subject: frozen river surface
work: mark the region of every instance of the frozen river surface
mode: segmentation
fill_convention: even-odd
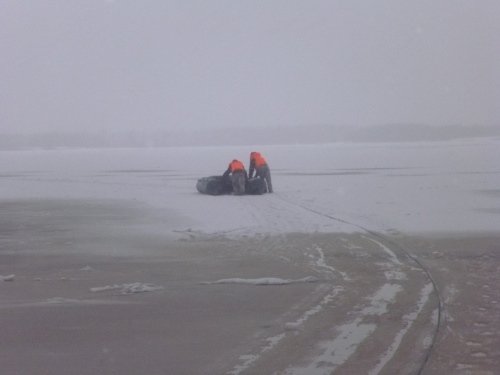
[[[265,146],[256,148],[269,159],[276,191],[275,195],[237,197],[229,196],[211,197],[198,194],[195,189],[196,180],[204,176],[221,174],[231,159],[237,158],[247,163],[251,147],[240,147],[144,149],[4,151],[0,153],[1,199],[120,199],[144,203],[154,208],[170,210],[172,221],[162,223],[162,230],[170,232],[189,229],[210,233],[219,232],[236,232],[240,234],[353,230],[306,210],[311,210],[381,231],[438,232],[498,231],[500,207],[500,140],[485,139],[435,143],[375,144],[336,144],[301,146]]]
[[[500,281],[499,233],[500,223],[500,140],[484,139],[437,143],[297,145],[256,147],[270,162],[275,193],[258,196],[211,196],[199,194],[194,187],[198,178],[222,173],[234,157],[246,162],[252,147],[80,150],[0,151],[0,316],[3,328],[0,343],[0,369],[7,374],[251,374],[325,375],[330,374],[416,374],[471,373],[494,374],[499,365],[500,294],[496,287]]]

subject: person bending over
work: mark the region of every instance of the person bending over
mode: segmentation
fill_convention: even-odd
[[[265,158],[258,152],[253,151],[255,152],[251,152],[250,157],[249,178],[252,178],[255,169],[256,175],[254,176],[262,178],[265,182],[267,187],[267,192],[271,193],[273,192],[270,169]]]
[[[247,173],[244,166],[242,162],[234,158],[229,165],[227,169],[223,174],[224,179],[230,176],[234,194],[239,195],[245,194],[245,189],[247,178]]]

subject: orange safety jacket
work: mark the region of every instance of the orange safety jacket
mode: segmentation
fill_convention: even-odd
[[[266,159],[264,159],[264,157],[259,154],[258,154],[253,157],[255,168],[258,168],[263,166],[267,164]]]
[[[243,163],[238,160],[234,159],[229,165],[229,169],[231,172],[232,173],[239,171],[244,171],[245,169]]]
[[[256,152],[253,152],[251,156],[251,164],[253,161],[253,165],[257,168],[258,168],[267,164],[266,160],[260,153]]]
[[[252,178],[253,174],[253,172],[257,169],[262,167],[267,166],[267,162],[265,158],[258,152],[251,152],[250,157],[249,177]]]

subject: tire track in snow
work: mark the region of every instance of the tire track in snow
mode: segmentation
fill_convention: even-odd
[[[314,358],[312,362],[305,367],[295,367],[287,369],[285,375],[327,375],[332,373],[338,367],[347,361],[351,355],[355,352],[360,344],[377,329],[376,323],[367,323],[364,319],[374,316],[380,316],[387,312],[387,306],[394,301],[397,294],[402,291],[402,287],[397,284],[385,284],[369,298],[370,302],[353,321],[337,327],[338,335],[332,340],[325,341],[321,343],[321,347],[322,353]]]
[[[239,358],[239,362],[230,370],[225,374],[232,375],[239,375],[249,370],[253,366],[265,355],[275,348],[289,336],[294,336],[310,319],[324,310],[338,295],[344,291],[344,287],[339,286],[328,287],[328,290],[321,300],[300,315],[294,319],[285,319],[280,330],[275,335],[264,337],[258,340],[262,343],[256,347],[252,352],[243,354]],[[286,285],[296,283],[314,283],[320,281],[314,277],[307,277],[302,279],[294,280],[253,279],[224,279],[213,282],[205,283],[208,284],[235,283],[240,284],[249,284],[257,286],[266,285]],[[283,236],[277,238],[271,237],[266,237],[267,240],[271,239],[271,242],[262,241],[258,250],[262,252],[265,250],[270,253],[273,249],[282,247]],[[326,264],[323,251],[319,249],[322,256],[315,264],[319,267],[325,267],[329,274],[338,273],[334,268]]]
[[[338,270],[333,267],[328,265],[325,260],[325,256],[322,248],[316,245],[315,245],[314,249],[319,253],[319,257],[315,262],[315,266],[316,266],[321,269],[326,269],[326,271],[333,274],[337,274],[337,273],[341,275],[344,281],[349,281],[351,280],[347,274],[347,273]]]
[[[393,263],[397,265],[401,266],[403,265],[399,259],[397,257],[394,252],[385,245],[382,243],[378,241],[373,239],[366,236],[363,236],[363,237],[372,242],[378,245],[384,252],[388,254],[391,261]]]
[[[293,202],[275,194],[275,198],[290,205],[302,208],[304,210],[334,221],[352,226],[378,239],[379,241],[370,238],[370,240],[380,246],[384,252],[389,255],[392,263],[402,265],[401,261],[397,257],[393,251],[387,246],[382,243],[384,242],[402,253],[416,264],[419,269],[426,275],[432,287],[432,291],[425,292],[427,286],[424,288],[423,295],[427,296],[426,301],[428,300],[428,296],[433,292],[436,296],[438,302],[436,307],[437,315],[434,332],[426,353],[422,362],[418,369],[417,374],[421,375],[430,358],[435,346],[442,322],[443,314],[443,304],[441,295],[436,283],[429,270],[414,256],[407,250],[400,245],[390,239],[379,233],[369,229],[363,226],[335,216],[327,214],[299,203]],[[405,319],[409,316],[414,316],[410,314],[402,319],[406,322],[405,328],[397,334],[393,344],[390,345],[381,361],[384,365],[388,363],[397,349],[404,335],[410,328]],[[414,321],[424,306],[420,307],[422,296],[417,304],[418,308]],[[377,374],[382,370],[383,366],[379,368],[377,366],[372,374]]]
[[[420,298],[417,305],[417,310],[404,316],[403,317],[404,327],[396,335],[392,343],[388,348],[379,362],[367,375],[375,375],[379,374],[384,367],[394,356],[401,343],[404,336],[408,332],[420,313],[423,309],[428,300],[433,288],[431,282],[422,289]]]
[[[232,375],[238,375],[252,367],[262,356],[273,349],[289,335],[293,335],[311,318],[322,311],[329,303],[333,301],[336,296],[345,289],[341,287],[334,287],[319,303],[302,314],[300,317],[293,321],[285,322],[284,327],[285,331],[277,334],[274,336],[268,337],[263,340],[265,344],[255,352],[251,354],[245,354],[240,356],[241,363],[236,365],[228,372],[225,374]]]

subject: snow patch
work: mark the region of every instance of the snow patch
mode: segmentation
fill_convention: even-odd
[[[392,270],[390,271],[385,271],[384,273],[387,280],[406,280],[407,278],[406,274],[404,272]]]
[[[476,353],[472,353],[471,356],[477,358],[486,358],[487,356],[487,354],[483,352],[474,352]]]
[[[22,306],[27,306],[32,305],[30,306],[59,305],[99,305],[122,304],[129,304],[129,302],[120,301],[112,300],[106,300],[84,299],[74,299],[59,297],[53,297],[55,298],[50,298],[42,302],[29,304],[25,304]]]
[[[434,325],[438,325],[439,317],[439,309],[434,309],[436,310],[433,310],[432,316],[431,318],[432,322]]]
[[[254,363],[259,357],[256,355],[243,355],[239,357],[239,359],[244,362],[240,365],[235,366],[232,370],[227,373],[233,375],[237,375],[239,374],[243,371],[249,368],[253,362]]]
[[[333,267],[327,264],[326,262],[324,253],[322,248],[318,246],[315,246],[315,250],[319,253],[319,258],[316,260],[315,265],[321,269],[325,269],[328,272],[333,274],[338,273],[341,275],[344,280],[350,280],[350,279],[346,273],[337,270]]]
[[[474,368],[474,366],[470,364],[466,364],[458,363],[456,367],[457,370],[469,370]]]
[[[15,275],[13,274],[5,276],[0,275],[0,281],[6,281],[6,282],[10,281],[14,281],[15,277]]]
[[[280,341],[284,339],[286,335],[283,333],[266,339],[267,344],[261,349],[259,354],[256,355],[252,354],[248,354],[240,356],[240,360],[245,361],[241,365],[237,365],[230,371],[227,373],[233,375],[237,375],[246,370],[255,362],[261,357],[261,355],[273,349],[277,345],[278,345]]]
[[[481,347],[482,345],[481,343],[472,341],[467,341],[466,344],[468,346],[477,347]]]
[[[459,294],[459,290],[452,284],[452,285],[446,288],[445,289],[443,293],[444,297],[445,295],[445,300],[443,301],[447,304],[450,304],[455,300],[457,295]]]
[[[296,330],[300,328],[307,320],[324,309],[322,308],[329,303],[334,300],[334,299],[340,292],[345,289],[341,287],[335,287],[330,294],[326,295],[321,301],[320,303],[304,313],[300,318],[293,322],[289,322],[285,324],[285,328],[289,330]]]
[[[387,306],[394,301],[396,295],[403,289],[400,285],[396,284],[385,284],[370,298],[371,302],[371,305],[366,307],[362,310],[362,314],[367,315],[382,315],[387,312]]]
[[[204,282],[203,284],[207,285],[218,284],[244,284],[264,286],[269,285],[285,285],[297,283],[313,283],[318,281],[317,277],[309,276],[304,278],[298,279],[284,279],[273,277],[268,277],[252,279],[235,278],[221,279],[216,281],[210,282]]]
[[[341,238],[341,241],[345,244],[344,247],[349,250],[361,250],[362,248],[361,246],[355,245],[348,241],[350,240],[343,238]]]
[[[95,293],[107,291],[112,290],[119,290],[121,294],[131,294],[147,292],[151,292],[163,289],[163,287],[157,285],[145,283],[135,282],[137,283],[121,284],[109,285],[107,286],[90,288],[90,291]]]
[[[284,374],[291,375],[330,375],[338,366],[342,364],[355,352],[357,348],[368,336],[374,332],[377,326],[374,324],[362,324],[362,318],[357,318],[355,321],[338,327],[339,335],[333,341],[327,342],[322,344],[323,353],[315,358],[313,362],[306,367],[288,369]]]
[[[480,334],[482,336],[495,336],[495,333],[490,331],[487,331]]]

